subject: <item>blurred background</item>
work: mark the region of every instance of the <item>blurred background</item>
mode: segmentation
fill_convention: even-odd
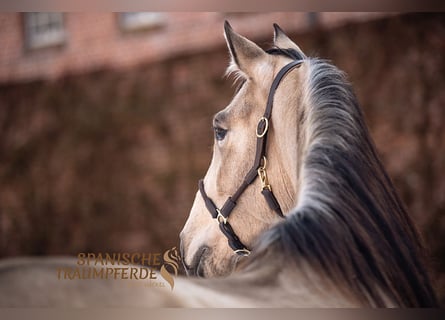
[[[197,189],[197,180],[205,174],[210,161],[212,141],[211,116],[227,105],[233,95],[232,81],[222,78],[229,60],[223,34],[223,20],[229,20],[235,30],[266,48],[272,44],[272,23],[277,22],[307,54],[328,59],[347,72],[354,86],[382,160],[423,236],[430,256],[434,283],[443,304],[445,300],[445,77],[445,14],[331,13],[188,13],[128,12],[122,13],[0,13],[0,258],[21,255],[62,255],[83,252],[161,252],[179,244],[178,235],[187,217]]]

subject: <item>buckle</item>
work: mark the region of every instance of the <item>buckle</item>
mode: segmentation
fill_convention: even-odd
[[[257,172],[261,182],[261,186],[262,190],[267,189],[270,191],[272,191],[271,187],[269,183],[266,169],[267,161],[265,156],[263,156],[263,163],[257,170]]]
[[[227,222],[227,218],[222,215],[219,209],[216,209],[216,210],[218,214],[216,218],[216,219],[218,223],[222,223],[226,224]]]
[[[242,256],[249,256],[251,252],[251,251],[245,248],[241,249],[234,250],[235,253]]]
[[[267,132],[269,127],[269,123],[268,119],[263,116],[259,120],[256,132],[257,137],[260,138],[264,137],[264,136]],[[263,132],[259,133],[258,131],[260,127],[260,123],[263,121],[265,122],[265,126],[264,127]]]

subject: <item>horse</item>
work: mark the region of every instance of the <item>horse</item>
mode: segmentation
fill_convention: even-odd
[[[239,307],[398,307],[435,307],[437,302],[426,267],[426,259],[421,239],[380,160],[365,123],[364,116],[345,74],[326,60],[308,57],[275,23],[273,47],[267,51],[235,32],[226,20],[224,34],[231,59],[226,74],[233,74],[238,85],[231,103],[213,117],[214,139],[213,156],[207,172],[199,187],[188,218],[180,235],[180,252],[188,278],[176,277],[173,291],[122,288],[122,282],[104,281],[67,283],[56,280],[52,273],[57,266],[73,266],[77,262],[72,259],[43,258],[13,259],[0,263],[0,304],[4,306],[105,305]]]
[[[275,264],[283,268],[290,265],[308,278],[328,283],[364,306],[434,306],[437,302],[425,267],[424,252],[420,238],[377,154],[355,95],[343,72],[325,60],[309,57],[275,24],[274,47],[266,52],[249,40],[239,35],[226,22],[225,34],[231,58],[227,74],[233,74],[240,83],[235,96],[227,107],[215,115],[213,122],[215,140],[212,159],[181,235],[182,256],[188,274],[204,277],[228,276],[241,264],[241,270],[254,270],[254,266]],[[293,61],[298,62],[285,73],[279,84],[273,83],[280,71]],[[246,248],[253,248],[251,256],[243,257],[251,252]],[[271,187],[275,196],[270,200]],[[268,104],[273,99],[273,109]]]

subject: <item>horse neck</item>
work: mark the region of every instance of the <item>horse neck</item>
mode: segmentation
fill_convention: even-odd
[[[397,195],[391,182],[378,158],[355,97],[340,71],[321,61],[306,61],[305,66],[305,76],[293,81],[286,81],[277,94],[272,117],[272,128],[268,153],[271,165],[270,173],[273,178],[280,177],[285,183],[281,186],[274,181],[272,187],[279,190],[276,197],[286,200],[296,207],[287,214],[287,219],[274,227],[261,237],[258,252],[273,251],[277,256],[284,255],[299,265],[301,260],[311,265],[314,272],[334,283],[343,291],[348,292],[365,304],[378,305],[432,306],[436,304],[434,294],[421,258],[421,248],[416,231]],[[293,199],[287,199],[283,186],[292,190]]]

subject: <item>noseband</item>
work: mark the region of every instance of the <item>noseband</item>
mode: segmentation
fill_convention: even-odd
[[[281,208],[276,198],[272,192],[272,189],[268,182],[266,167],[267,165],[266,152],[266,148],[269,125],[272,111],[274,94],[284,76],[292,69],[301,65],[303,60],[295,60],[286,65],[279,71],[272,84],[269,93],[266,107],[264,115],[260,118],[257,126],[256,133],[257,138],[255,159],[253,165],[245,177],[242,183],[233,195],[226,200],[221,209],[218,208],[209,196],[205,192],[203,179],[199,181],[199,188],[201,195],[204,200],[207,209],[210,213],[213,219],[216,219],[223,234],[227,237],[229,246],[233,249],[235,253],[246,256],[250,254],[250,250],[244,245],[235,233],[228,220],[229,217],[236,205],[238,200],[250,184],[254,182],[257,176],[260,178],[262,186],[261,194],[262,193],[271,210],[275,211],[279,216],[284,218]]]

